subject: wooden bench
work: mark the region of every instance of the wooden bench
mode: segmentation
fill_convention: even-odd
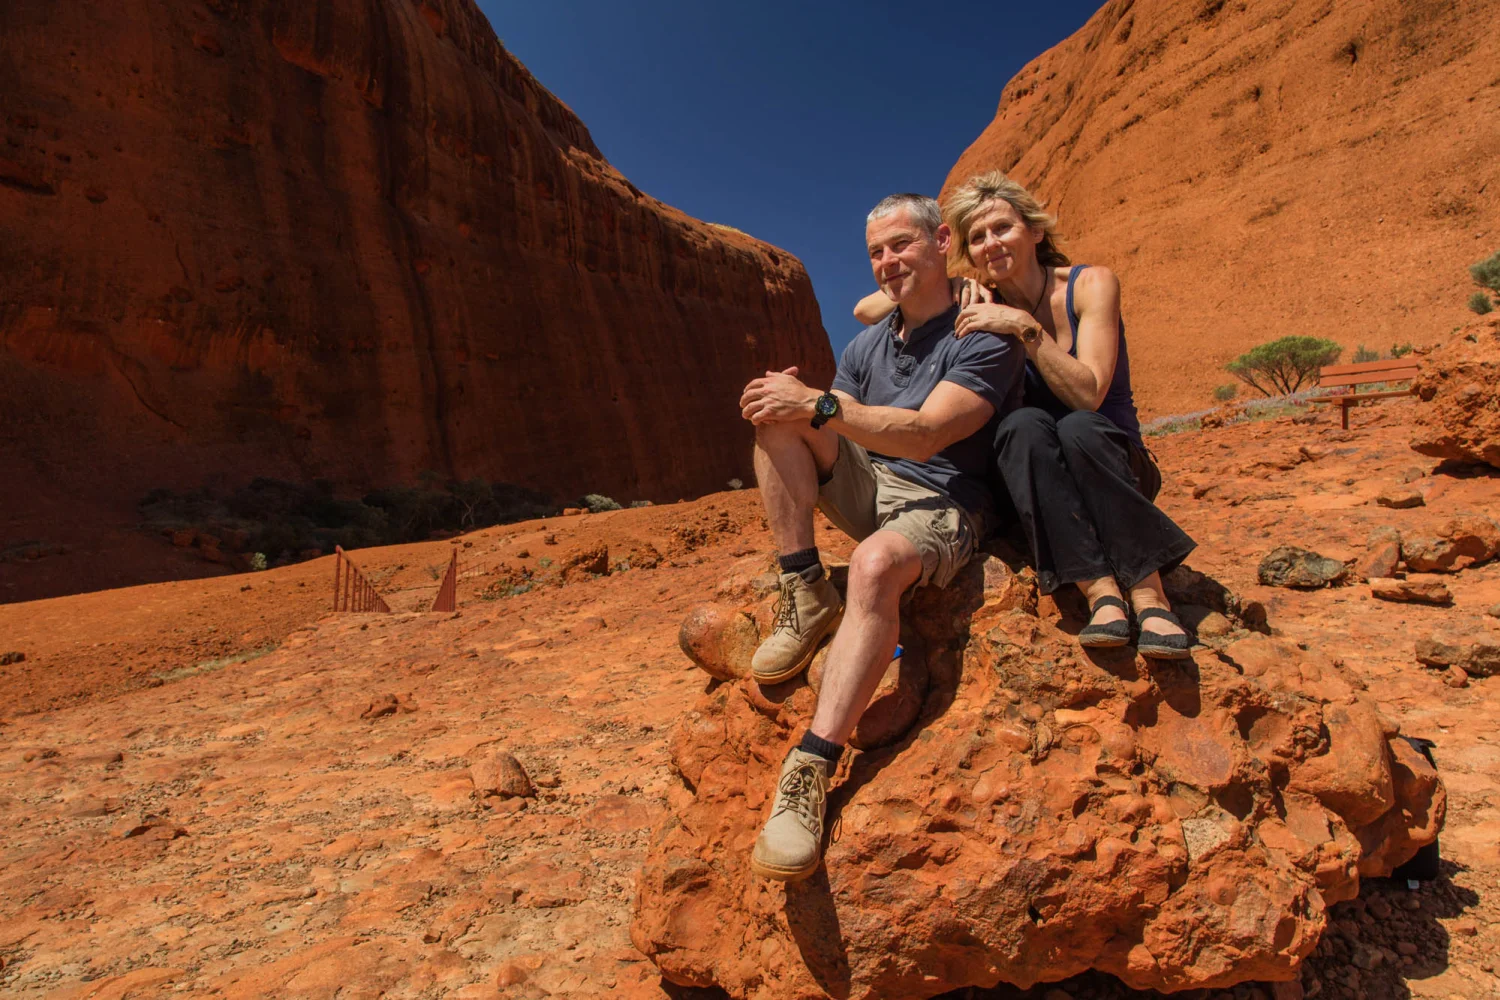
[[[1360,393],[1357,386],[1370,384],[1409,381],[1417,375],[1419,368],[1415,361],[1401,358],[1359,363],[1324,366],[1319,370],[1318,388],[1333,388],[1341,390],[1333,395],[1313,397],[1310,401],[1315,404],[1338,404],[1342,411],[1342,428],[1347,429],[1349,425],[1349,411],[1352,406],[1364,401],[1411,395],[1413,387]]]

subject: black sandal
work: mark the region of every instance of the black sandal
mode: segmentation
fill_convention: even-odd
[[[1079,643],[1086,647],[1117,647],[1126,645],[1130,638],[1129,606],[1120,598],[1107,596],[1097,599],[1090,607],[1090,618],[1102,607],[1115,607],[1125,612],[1127,616],[1125,620],[1096,624],[1085,625],[1078,634]]]
[[[1178,659],[1190,657],[1192,648],[1196,641],[1188,634],[1165,634],[1142,630],[1139,634],[1137,649],[1140,654],[1151,657],[1165,659]],[[1136,612],[1137,622],[1150,618],[1160,618],[1183,629],[1182,622],[1171,611],[1153,607]]]

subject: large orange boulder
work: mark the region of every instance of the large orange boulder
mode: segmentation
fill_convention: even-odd
[[[1474,322],[1447,343],[1424,356],[1413,388],[1420,402],[1415,415],[1411,448],[1424,455],[1467,463],[1486,464],[1500,468],[1500,315]]]
[[[946,592],[921,592],[905,622],[925,643],[928,686],[916,726],[893,745],[855,755],[842,767],[831,795],[826,864],[807,882],[785,885],[754,877],[747,862],[785,751],[811,718],[816,693],[803,682],[763,690],[742,681],[714,686],[674,733],[672,753],[683,787],[675,813],[658,828],[640,878],[632,940],[674,984],[724,988],[733,998],[915,1000],[964,987],[1056,981],[1091,968],[1117,976],[1133,988],[1171,991],[1257,980],[1291,980],[1324,931],[1327,905],[1356,895],[1360,877],[1386,874],[1439,834],[1446,796],[1435,771],[1380,712],[1355,675],[1327,656],[1240,628],[1217,650],[1177,663],[1136,659],[1129,650],[1089,654],[1038,614],[1034,582],[1015,560],[989,555],[967,568]]]
[[[1360,343],[1383,350],[1394,344],[1423,340],[1468,318],[1469,264],[1495,248],[1492,237],[1500,226],[1500,104],[1493,100],[1494,57],[1473,41],[1476,28],[1500,19],[1500,0],[1369,0],[1331,4],[1318,0],[1108,0],[1078,32],[1027,64],[1000,91],[995,116],[953,166],[945,190],[980,171],[1002,168],[1033,188],[1059,214],[1070,254],[1080,261],[1111,266],[1121,277],[1136,398],[1155,414],[1203,410],[1215,385],[1234,382],[1221,368],[1249,348],[1287,334],[1307,333],[1340,341],[1348,358]]]
[[[247,479],[256,474],[364,485],[413,482],[423,470],[516,483],[570,498],[586,492],[659,500],[723,488],[731,477],[749,478],[750,430],[734,406],[741,386],[767,369],[800,364],[812,384],[827,384],[834,364],[807,273],[792,256],[738,231],[697,221],[641,192],[605,160],[582,122],[506,51],[473,0],[130,0],[93,6],[6,0],[0,21],[0,401],[0,464],[131,491]]]

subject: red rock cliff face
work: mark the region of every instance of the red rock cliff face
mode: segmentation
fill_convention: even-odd
[[[1219,0],[1110,0],[1080,31],[1024,68],[1004,89],[995,119],[953,167],[946,188],[981,170],[1003,168],[1036,190],[1058,212],[1075,260],[1111,265],[1121,275],[1137,395],[1157,413],[1202,409],[1214,385],[1232,381],[1221,366],[1252,345],[1292,333],[1330,337],[1349,347],[1430,341],[1463,320],[1470,287],[1464,268],[1500,245],[1500,81],[1492,28],[1500,18],[1497,0],[1272,0],[1250,3]]]
[[[698,222],[641,193],[606,162],[582,123],[508,54],[471,0],[223,0],[71,4],[11,0],[0,6],[0,92],[5,94],[0,150],[0,345],[0,461],[44,484],[54,475],[119,492],[262,474],[328,478],[351,486],[410,481],[423,469],[539,486],[566,500],[586,491],[660,499],[715,489],[749,473],[750,432],[734,405],[743,383],[769,368],[801,363],[815,382],[830,379],[834,364],[807,274],[795,258],[733,230]]]

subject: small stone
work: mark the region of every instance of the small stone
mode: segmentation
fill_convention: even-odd
[[[1488,616],[1500,619],[1500,602],[1488,608],[1485,613]]]
[[[0,666],[6,666],[24,662],[26,658],[25,653],[17,651],[13,651],[0,654]]]
[[[1403,557],[1409,569],[1420,572],[1458,572],[1493,558],[1500,549],[1500,526],[1485,516],[1466,514],[1452,518],[1438,529],[1436,537],[1423,537],[1403,542]]]
[[[154,818],[145,816],[139,813],[130,813],[119,820],[109,829],[110,836],[119,839],[127,839],[139,836],[149,831],[152,827]]]
[[[1366,579],[1389,577],[1394,573],[1400,561],[1401,553],[1399,542],[1386,540],[1376,544],[1372,544],[1365,554],[1356,560],[1354,570],[1357,576]]]
[[[387,693],[373,698],[365,709],[360,714],[360,719],[376,719],[395,714],[399,709],[399,702],[395,695]]]
[[[1306,994],[1300,980],[1284,981],[1271,984],[1272,1000],[1304,1000]]]
[[[1209,611],[1197,624],[1195,630],[1197,635],[1204,638],[1221,638],[1229,635],[1235,631],[1235,626],[1226,616],[1215,611]]]
[[[1500,675],[1500,641],[1482,639],[1470,647],[1463,662],[1463,666],[1472,676],[1488,677]]]
[[[745,612],[710,603],[698,605],[689,610],[679,629],[679,647],[697,665],[711,676],[723,680],[735,680],[749,675],[754,653],[760,642],[759,630],[753,618]]]
[[[1392,915],[1393,911],[1389,904],[1383,899],[1378,897],[1371,898],[1367,905],[1367,909],[1370,914],[1377,919],[1383,921],[1389,919]]]
[[[1401,941],[1396,944],[1396,950],[1401,956],[1413,957],[1419,954],[1419,949],[1415,944],[1405,941]]]
[[[105,749],[82,754],[74,758],[74,762],[81,765],[102,766],[123,762],[123,755],[120,751]]]
[[[1400,479],[1403,484],[1411,483],[1426,477],[1428,473],[1424,470],[1418,467],[1409,467],[1401,474]]]
[[[1462,663],[1466,655],[1462,648],[1451,643],[1429,638],[1416,640],[1415,647],[1415,656],[1418,662],[1430,667],[1446,667]]]
[[[1443,678],[1446,685],[1450,687],[1459,689],[1467,687],[1469,682],[1469,675],[1462,667],[1455,665],[1447,668]]]
[[[1449,926],[1450,933],[1458,936],[1473,937],[1477,935],[1478,929],[1477,925],[1474,921],[1467,919],[1454,920]]]
[[[1271,551],[1261,562],[1258,569],[1259,582],[1264,585],[1301,589],[1317,589],[1342,580],[1349,570],[1344,563],[1295,546],[1279,546]]]
[[[1452,603],[1452,595],[1442,580],[1428,574],[1413,574],[1404,579],[1378,578],[1370,580],[1371,592],[1373,596],[1384,600],[1444,605]]]
[[[528,977],[527,969],[517,963],[512,961],[503,963],[497,972],[496,983],[497,987],[504,988],[519,985],[525,982]]]
[[[470,774],[476,793],[482,796],[494,794],[504,799],[534,797],[536,793],[532,781],[519,761],[512,754],[498,749],[470,766]]]
[[[1410,912],[1419,911],[1422,907],[1421,900],[1415,895],[1407,895],[1402,902],[1402,908]]]
[[[1423,495],[1419,490],[1412,488],[1392,488],[1379,495],[1376,500],[1377,504],[1384,507],[1396,509],[1408,509],[1423,506],[1425,502]]]

